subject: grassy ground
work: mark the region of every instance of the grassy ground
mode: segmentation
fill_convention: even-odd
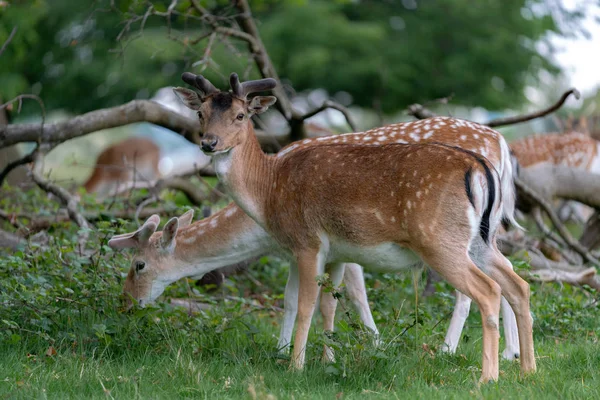
[[[304,373],[287,372],[286,363],[277,359],[272,352],[275,341],[264,328],[251,336],[242,325],[224,332],[192,338],[180,334],[166,324],[159,323],[165,337],[160,343],[149,344],[137,343],[128,350],[114,352],[100,346],[85,350],[76,348],[48,356],[48,349],[25,344],[3,348],[0,352],[0,398],[228,398],[265,398],[269,395],[279,398],[353,398],[357,397],[454,398],[478,397],[507,399],[512,398],[598,398],[600,394],[600,345],[578,334],[570,341],[557,344],[550,340],[537,340],[538,374],[524,379],[519,377],[518,364],[505,361],[501,363],[501,378],[498,384],[477,385],[480,361],[479,346],[463,346],[458,356],[434,355],[409,343],[382,349],[382,354],[368,350],[361,352],[338,350],[338,357],[344,359],[346,363],[327,366],[318,362],[319,347],[313,346],[309,351],[311,358]],[[479,330],[468,332],[477,337]]]
[[[172,285],[165,295],[176,297],[190,296],[214,306],[207,311],[189,316],[186,310],[165,304],[125,314],[119,311],[119,294],[128,263],[127,253],[115,253],[106,247],[106,241],[113,233],[131,230],[132,226],[122,221],[101,221],[90,237],[91,255],[79,256],[74,245],[75,230],[70,224],[53,229],[47,246],[31,246],[19,252],[0,254],[0,399],[39,398],[61,399],[68,398],[357,398],[522,398],[533,399],[600,398],[600,307],[596,294],[586,289],[550,284],[532,284],[532,297],[538,374],[521,379],[518,363],[502,361],[499,383],[478,386],[481,363],[481,321],[476,309],[470,314],[457,356],[437,353],[443,339],[454,299],[448,286],[440,283],[436,294],[415,304],[415,295],[410,275],[367,274],[369,297],[384,344],[376,349],[344,297],[340,303],[335,335],[324,334],[315,320],[310,338],[305,372],[289,373],[286,360],[275,352],[281,314],[282,296],[287,270],[283,261],[267,256],[250,270],[254,280],[240,274],[215,294],[195,289],[192,281]],[[45,198],[23,193],[23,200],[42,213],[52,213]],[[322,365],[319,360],[324,342],[336,349],[336,364]]]

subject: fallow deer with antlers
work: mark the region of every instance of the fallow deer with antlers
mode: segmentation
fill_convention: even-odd
[[[374,269],[399,270],[425,262],[460,291],[475,300],[482,314],[483,344],[482,381],[498,380],[498,317],[502,291],[515,313],[519,332],[522,373],[535,372],[531,316],[529,310],[529,285],[512,270],[512,266],[496,247],[496,233],[504,212],[500,192],[500,178],[486,159],[470,151],[440,144],[390,144],[381,146],[336,144],[320,145],[274,157],[263,153],[254,132],[250,116],[263,112],[277,100],[271,96],[257,96],[248,101],[247,94],[272,89],[277,83],[271,79],[240,83],[236,74],[230,76],[231,92],[221,92],[201,76],[185,73],[182,78],[202,90],[202,97],[192,90],[180,88],[175,90],[187,106],[197,111],[203,130],[202,150],[212,156],[217,175],[242,209],[281,244],[297,261],[299,277],[297,326],[291,365],[297,369],[303,369],[307,337],[319,290],[316,278],[328,262],[354,261]],[[456,121],[446,128],[459,130]]]
[[[162,239],[164,231],[155,232],[158,215],[151,217],[138,231],[113,237],[108,244],[114,248],[134,248],[135,252],[130,270],[125,282],[124,293],[142,305],[153,302],[169,284],[182,278],[200,276],[221,267],[272,251],[277,251],[277,243],[234,203],[211,217],[191,224],[191,214],[187,213],[178,218],[178,228],[173,218],[165,225],[170,238],[166,242]],[[503,196],[513,199],[508,148],[501,135],[491,129],[475,130],[475,125],[466,125],[460,128],[463,135],[457,135],[450,130],[441,130],[451,119],[441,117],[430,120],[434,134],[424,139],[412,134],[404,138],[407,143],[435,141],[455,145],[461,145],[486,154],[503,179],[508,180]],[[377,330],[369,308],[363,278],[362,269],[358,264],[347,263],[343,278],[350,299],[357,309],[363,323],[377,334]],[[345,144],[362,144],[366,136],[372,135],[380,139],[382,130],[391,133],[406,128],[409,124],[399,123],[361,133],[314,138],[291,144],[282,149],[279,156],[311,146],[341,142]],[[292,265],[285,296],[284,315],[278,348],[285,350],[290,343],[297,302],[297,269]],[[452,353],[456,351],[462,329],[469,312],[471,299],[457,291],[457,301],[443,349]],[[504,299],[503,304],[506,344],[503,357],[510,360],[518,359],[519,347],[516,325],[512,311]],[[323,292],[320,304],[326,330],[332,330],[336,305],[335,298]],[[397,140],[390,135],[383,140],[373,140],[374,145],[393,143]],[[324,359],[331,360],[331,353],[327,348],[324,353]],[[169,251],[155,252],[160,247],[167,247]],[[335,275],[333,281],[337,282],[341,277]]]
[[[155,253],[155,249],[160,247],[162,232],[150,233],[147,240],[143,240],[140,231],[116,236],[108,244],[115,248],[131,247],[135,249],[132,265],[124,286],[124,293],[142,304],[153,302],[169,284],[183,277],[201,276],[218,268],[275,250],[278,244],[249,217],[234,204],[211,217],[190,225],[185,216],[180,217],[179,229],[172,235],[168,252]],[[435,117],[425,123],[419,122],[394,124],[364,132],[308,139],[288,145],[279,153],[277,157],[312,146],[340,143],[381,145],[391,143],[418,143],[437,142],[462,147],[486,156],[500,174],[505,219],[511,220],[514,203],[514,189],[512,183],[512,172],[508,147],[502,136],[494,130],[464,121],[443,117]],[[361,266],[348,263],[343,277],[351,302],[356,306],[365,326],[377,332],[367,301]],[[278,348],[285,350],[290,343],[297,302],[297,269],[292,265],[285,295],[284,315]],[[456,305],[442,349],[452,353],[456,351],[464,324],[469,313],[471,299],[457,291]],[[505,359],[513,360],[519,357],[519,344],[516,324],[513,311],[503,298],[502,307],[506,347],[502,354]],[[336,301],[331,295],[322,294],[321,307],[326,330],[332,330]],[[456,121],[459,125],[459,130],[447,128]],[[397,133],[403,131],[410,132],[398,140]],[[339,283],[341,273],[333,277],[334,284]],[[326,350],[324,354],[329,360],[331,354]],[[172,228],[175,221],[171,220],[168,225]],[[143,264],[143,270],[138,267]]]

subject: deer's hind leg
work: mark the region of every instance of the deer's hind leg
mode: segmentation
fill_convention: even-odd
[[[530,299],[530,291],[529,284],[522,279],[519,275],[515,273],[509,260],[500,253],[496,246],[494,246],[490,261],[490,276],[500,285],[503,295],[511,306],[516,318],[519,340],[521,369],[522,373],[533,373],[536,369],[536,364],[534,354],[534,347],[532,329],[532,320],[529,303]]]
[[[481,382],[485,382],[498,379],[499,371],[498,351],[499,343],[499,317],[501,294],[500,286],[491,278],[478,268],[468,254],[468,250],[450,246],[448,247],[440,247],[423,252],[423,260],[459,291],[474,300],[480,309],[483,329],[483,349]]]

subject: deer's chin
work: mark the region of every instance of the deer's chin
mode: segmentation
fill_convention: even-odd
[[[216,150],[211,152],[207,152],[203,150],[204,154],[208,156],[212,156],[229,153],[232,149],[232,147],[227,148],[222,150]]]

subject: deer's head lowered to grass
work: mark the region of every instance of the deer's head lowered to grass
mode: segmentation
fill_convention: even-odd
[[[501,290],[515,311],[519,327],[522,371],[535,371],[528,285],[512,269],[509,261],[500,253],[495,244],[496,231],[504,211],[499,186],[500,178],[486,159],[472,152],[443,144],[406,144],[401,135],[414,136],[416,141],[429,138],[435,133],[428,120],[417,126],[408,124],[394,132],[379,132],[378,142],[397,135],[396,143],[376,146],[366,142],[367,134],[361,144],[336,143],[290,151],[280,157],[267,156],[261,150],[249,119],[255,109],[262,112],[273,100],[246,100],[236,74],[231,75],[231,92],[218,92],[201,77],[184,73],[184,80],[200,88],[205,96],[201,98],[190,91],[177,89],[186,105],[198,111],[207,136],[202,148],[213,156],[217,174],[239,206],[296,258],[299,272],[298,319],[292,361],[295,368],[303,368],[308,331],[319,290],[315,279],[328,262],[355,261],[367,267],[396,270],[413,266],[422,260],[438,272],[455,287],[475,300],[482,312],[483,346],[482,381],[498,379],[498,316]],[[449,118],[442,130],[459,133],[465,122]],[[479,125],[474,125],[473,138],[486,131]],[[247,84],[264,90],[275,83],[261,85]]]

